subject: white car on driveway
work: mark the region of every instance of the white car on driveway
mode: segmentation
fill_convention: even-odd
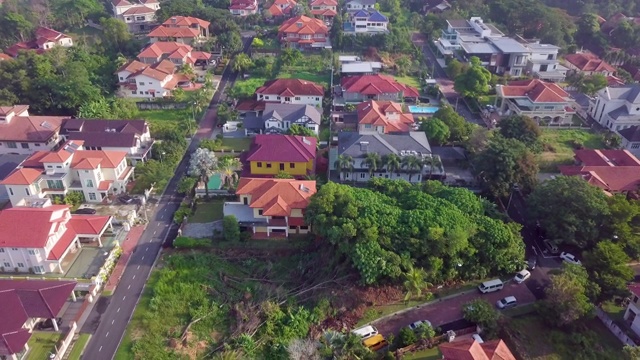
[[[500,309],[505,309],[513,307],[517,305],[517,299],[513,296],[508,296],[496,302],[496,306]]]
[[[514,281],[519,284],[524,282],[526,280],[531,276],[531,273],[527,270],[523,270],[515,274]]]
[[[573,264],[577,265],[581,265],[581,261],[576,258],[573,254],[565,252],[563,252],[560,254],[560,258],[564,261]]]
[[[417,321],[409,325],[409,327],[410,329],[415,331],[416,330],[421,326],[424,324],[429,326],[433,326],[432,325],[429,320],[419,320],[421,321]]]

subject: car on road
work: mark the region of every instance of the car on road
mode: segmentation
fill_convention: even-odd
[[[370,349],[372,351],[376,352],[388,346],[389,345],[386,339],[381,335],[380,334],[376,334],[376,335],[363,340],[363,345]]]
[[[549,239],[545,239],[543,242],[544,245],[546,250],[550,253],[553,254],[557,254],[559,251],[557,246],[553,241]]]
[[[576,258],[573,254],[567,252],[563,252],[560,254],[560,258],[564,261],[573,264],[577,265],[581,265],[581,261]]]
[[[531,274],[528,270],[522,270],[516,274],[514,278],[514,281],[519,284],[524,282],[525,281],[529,278],[530,278]]]
[[[357,329],[355,329],[351,331],[352,333],[357,335],[364,339],[365,339],[378,335],[378,330],[374,326],[368,325]]]
[[[432,324],[427,320],[420,320],[413,323],[408,326],[410,329],[415,331],[416,330],[421,326],[424,324],[430,326],[431,328]]]
[[[41,330],[53,328],[53,323],[52,319],[45,319],[37,324],[36,327],[39,330]],[[62,318],[59,318],[55,319],[57,325],[59,328],[62,324]]]
[[[76,214],[87,214],[91,215],[96,214],[96,209],[90,208],[86,207],[88,208],[82,208],[78,209],[73,213]]]
[[[508,296],[504,298],[498,301],[497,300],[496,306],[500,309],[505,309],[513,307],[517,305],[517,299],[513,296]]]
[[[117,198],[121,203],[125,204],[129,204],[133,202],[134,198],[128,195],[123,195]]]
[[[527,266],[529,270],[533,270],[536,268],[537,264],[537,256],[531,256],[528,258],[527,265]]]

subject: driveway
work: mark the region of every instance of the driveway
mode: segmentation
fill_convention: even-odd
[[[526,304],[534,302],[537,299],[525,284],[516,284],[512,282],[508,282],[501,291],[487,294],[482,294],[475,289],[456,297],[443,300],[427,306],[412,309],[402,313],[373,322],[381,334],[388,337],[388,334],[398,334],[401,328],[406,326],[418,320],[429,320],[435,328],[461,319],[463,318],[462,309],[463,305],[474,299],[481,298],[486,300],[493,305],[499,300],[507,296],[515,296],[520,304]]]

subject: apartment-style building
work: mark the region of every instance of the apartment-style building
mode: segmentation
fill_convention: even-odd
[[[243,176],[252,177],[272,177],[282,172],[292,176],[300,178],[309,175],[315,174],[315,167],[317,139],[313,137],[307,137],[290,135],[268,134],[261,134],[254,137],[249,150],[240,157],[244,165]]]

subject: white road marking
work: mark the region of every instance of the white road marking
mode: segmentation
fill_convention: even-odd
[[[131,285],[130,286],[129,284],[128,289],[130,289]]]
[[[100,346],[99,351],[100,352],[103,346]]]
[[[112,320],[112,326],[114,324],[115,320]]]
[[[166,206],[163,211],[164,212],[168,211],[167,210]]]
[[[163,224],[158,223],[157,226],[159,227]]]
[[[105,337],[108,337],[109,333],[110,332],[107,332]]]
[[[135,279],[135,275],[133,275],[132,279]]]
[[[126,298],[126,296],[123,296],[123,302]]]
[[[120,308],[118,308],[117,311],[118,313],[120,310]]]
[[[137,269],[140,269],[140,265],[139,266],[138,264]]]
[[[144,260],[144,256],[140,259],[143,260]]]
[[[144,250],[147,251],[148,251],[148,247]]]
[[[153,235],[156,235],[157,231],[154,231]]]

